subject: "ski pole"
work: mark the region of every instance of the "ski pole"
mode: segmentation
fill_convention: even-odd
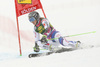
[[[82,35],[94,33],[96,33],[96,31],[94,31],[90,32],[83,33],[72,35],[65,36],[62,38],[69,37],[70,37]],[[52,40],[59,39],[59,37],[57,38],[47,39],[47,41]]]

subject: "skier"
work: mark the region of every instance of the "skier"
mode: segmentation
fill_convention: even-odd
[[[52,47],[52,45],[55,46],[59,46],[60,43],[63,47],[64,46],[73,48],[77,48],[79,46],[80,42],[81,41],[68,41],[64,38],[61,36],[60,32],[55,29],[49,22],[47,18],[44,18],[40,17],[39,13],[35,11],[31,12],[30,12],[28,16],[30,22],[34,25],[34,29],[35,41],[35,45],[34,50],[35,52],[39,52],[40,48],[39,50],[39,47],[50,50],[54,49]],[[59,39],[50,40],[46,40],[48,39],[52,39],[53,38],[57,38]],[[43,36],[40,40],[40,34],[44,35]]]

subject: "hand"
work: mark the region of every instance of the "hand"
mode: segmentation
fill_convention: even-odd
[[[47,43],[47,36],[43,36],[41,39],[41,43],[44,43],[42,44]]]

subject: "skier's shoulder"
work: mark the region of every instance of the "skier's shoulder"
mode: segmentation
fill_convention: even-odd
[[[42,17],[40,18],[41,22],[49,22],[47,18],[44,18]]]
[[[34,30],[36,30],[36,26],[34,26],[33,31],[33,32],[37,32]]]

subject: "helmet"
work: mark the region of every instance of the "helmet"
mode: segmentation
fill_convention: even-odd
[[[34,11],[32,12],[30,12],[28,16],[30,22],[35,21],[33,20],[37,20],[38,23],[40,16],[38,12]]]

